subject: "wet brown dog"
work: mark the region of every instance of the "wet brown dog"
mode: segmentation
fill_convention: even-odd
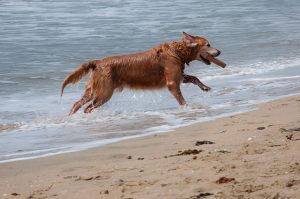
[[[70,83],[76,84],[87,73],[91,72],[91,76],[86,85],[84,94],[82,98],[74,104],[69,114],[73,114],[85,104],[92,101],[85,109],[84,113],[90,113],[94,109],[106,103],[111,97],[116,89],[121,90],[125,87],[133,89],[157,89],[167,87],[172,94],[177,100],[180,105],[185,105],[186,103],[180,91],[180,83],[192,83],[198,86],[204,91],[208,91],[211,89],[202,83],[197,77],[184,74],[185,65],[194,60],[198,60],[203,62],[208,65],[212,62],[224,68],[225,64],[215,58],[220,54],[219,50],[211,47],[207,39],[196,36],[191,36],[183,31],[182,41],[169,44],[165,43],[141,53],[119,56],[115,56],[87,62],[82,64],[73,72],[68,75],[64,80],[62,85],[61,94],[63,94],[64,87]]]

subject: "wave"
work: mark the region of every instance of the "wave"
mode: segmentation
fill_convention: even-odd
[[[171,131],[176,128],[185,126],[247,111],[252,109],[251,105],[283,97],[294,95],[294,93],[299,93],[299,86],[292,90],[286,89],[291,84],[295,84],[295,80],[299,79],[300,75],[295,74],[295,67],[299,65],[300,59],[286,60],[280,58],[274,61],[245,64],[239,67],[230,66],[225,72],[218,69],[210,69],[206,74],[206,79],[216,79],[215,83],[220,83],[211,93],[205,94],[200,91],[195,92],[196,87],[184,87],[183,92],[189,92],[184,96],[189,98],[190,106],[183,108],[179,108],[176,102],[168,92],[159,92],[149,95],[145,92],[126,92],[116,95],[114,99],[103,107],[90,114],[85,114],[79,111],[78,113],[70,117],[66,115],[66,107],[72,99],[66,96],[67,103],[61,104],[53,104],[55,100],[45,97],[42,103],[39,101],[29,101],[28,104],[22,104],[29,109],[35,109],[38,105],[41,107],[47,107],[47,103],[53,103],[48,105],[48,113],[42,114],[36,114],[34,118],[28,122],[22,122],[19,126],[4,129],[2,135],[6,134],[6,140],[12,133],[11,140],[15,140],[15,136],[23,136],[29,140],[30,146],[26,146],[20,151],[11,148],[6,151],[0,151],[0,162],[27,159],[75,151],[83,150],[94,147],[127,139],[139,137],[161,132]],[[283,74],[281,72],[266,74],[265,73],[282,70],[286,68],[292,68]],[[60,111],[51,111],[53,107],[61,108]],[[37,149],[33,144],[38,142],[41,148]],[[276,93],[267,94],[275,88]],[[37,79],[46,77],[40,76],[32,76]],[[278,91],[278,87],[287,91]],[[251,74],[262,74],[264,75],[258,76]],[[221,84],[226,79],[226,85]],[[256,84],[256,82],[262,82],[262,84]],[[291,95],[286,94],[291,91]],[[255,97],[253,92],[257,92]],[[147,107],[147,103],[152,105]]]
[[[0,84],[18,84],[18,82],[7,80],[0,80]]]
[[[231,77],[247,75],[260,74],[268,73],[268,72],[281,70],[287,68],[298,66],[300,65],[300,59],[298,58],[277,58],[276,60],[268,61],[264,62],[260,61],[253,63],[244,64],[239,66],[234,65],[230,65],[228,66],[222,71],[215,69],[211,69],[205,74],[206,76],[201,79],[205,80],[209,80],[225,78],[231,78]],[[201,73],[203,74],[202,70]]]

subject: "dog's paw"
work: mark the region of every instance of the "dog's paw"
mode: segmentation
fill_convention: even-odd
[[[207,92],[211,90],[211,88],[207,86],[202,86],[201,88],[202,90]]]

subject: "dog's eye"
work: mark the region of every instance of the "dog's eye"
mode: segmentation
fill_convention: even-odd
[[[210,44],[208,42],[207,47],[210,47]]]

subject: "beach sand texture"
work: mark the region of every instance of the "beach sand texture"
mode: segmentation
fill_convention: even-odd
[[[124,141],[89,150],[30,160],[5,163],[0,164],[0,193],[2,198],[107,198],[114,199],[118,198],[151,199],[163,198],[168,199],[227,198],[300,198],[300,96],[295,96],[259,105],[254,111],[181,128],[173,132],[164,133],[141,138]]]

